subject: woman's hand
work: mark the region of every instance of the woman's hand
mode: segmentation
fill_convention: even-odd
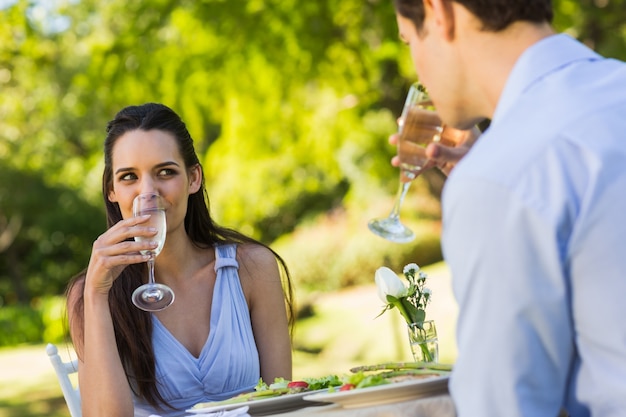
[[[464,157],[481,134],[480,130],[476,127],[469,130],[461,130],[445,126],[442,133],[441,143],[432,143],[427,146],[425,152],[429,160],[424,169],[428,169],[436,166],[444,173],[448,175],[457,163]],[[400,136],[396,133],[389,137],[389,143],[395,146]],[[398,155],[393,157],[391,162],[393,166],[397,167],[401,164]],[[401,180],[408,183],[411,179],[401,174]]]
[[[101,294],[108,294],[111,287],[124,268],[131,264],[146,262],[150,255],[141,255],[140,250],[150,250],[158,247],[157,243],[149,240],[157,234],[156,228],[140,226],[149,219],[149,215],[122,220],[105,232],[94,242],[86,276],[86,290],[90,288]],[[133,239],[137,236],[143,237],[147,240],[139,243]]]

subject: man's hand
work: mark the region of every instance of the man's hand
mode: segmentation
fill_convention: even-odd
[[[480,130],[476,127],[469,130],[460,130],[445,126],[443,130],[440,143],[432,143],[427,146],[425,152],[429,160],[424,169],[428,169],[437,166],[444,174],[448,175],[454,167],[458,161],[464,157],[481,134]],[[389,137],[389,143],[395,146],[400,136],[396,133]],[[391,162],[393,166],[397,167],[401,164],[398,155],[393,157]],[[400,179],[406,183],[412,179],[403,174]]]

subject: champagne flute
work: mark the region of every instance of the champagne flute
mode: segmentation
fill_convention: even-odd
[[[425,147],[432,142],[440,142],[443,126],[424,87],[419,83],[414,83],[409,90],[402,113],[399,120],[399,136],[397,146],[401,175],[405,177],[410,181],[401,181],[394,205],[389,215],[385,218],[371,220],[368,224],[369,229],[374,233],[390,241],[398,243],[408,243],[415,238],[414,232],[400,221],[400,209],[412,181],[426,165],[428,159],[425,155]]]
[[[140,253],[150,255],[148,261],[149,279],[147,284],[142,285],[135,290],[132,295],[132,302],[139,308],[145,311],[159,311],[164,309],[171,305],[175,298],[174,293],[168,286],[161,284],[155,282],[154,273],[155,258],[161,251],[164,245],[166,237],[166,216],[162,198],[156,191],[137,195],[133,201],[133,215],[134,217],[150,214],[150,219],[142,225],[156,228],[157,232],[156,236],[148,238],[144,237],[135,237],[135,241],[154,241],[159,244],[155,249],[142,251]]]

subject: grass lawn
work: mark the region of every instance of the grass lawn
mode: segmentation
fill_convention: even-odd
[[[311,300],[315,314],[311,317],[298,322],[295,332],[294,379],[346,373],[354,366],[387,362],[412,360],[405,327],[398,312],[392,310],[377,318],[382,308],[382,302],[378,299],[375,286],[369,285],[331,293],[314,295]],[[69,417],[55,374],[45,352],[45,345],[0,349],[0,417]],[[448,269],[443,263],[423,268],[429,275],[426,286],[433,290],[432,304],[427,307],[427,317],[436,321],[439,339],[440,362],[453,363],[456,357],[454,334],[457,308],[451,293]],[[60,347],[59,351],[66,360],[69,355],[67,348]]]
[[[4,349],[0,349],[0,417],[23,417],[36,416],[59,417],[70,417],[55,375],[46,353],[44,345]],[[64,349],[59,349],[62,355],[66,353]]]

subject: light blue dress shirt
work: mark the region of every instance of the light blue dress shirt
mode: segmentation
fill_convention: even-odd
[[[626,417],[626,64],[600,56],[566,35],[554,35],[532,46],[519,58],[506,84],[489,128],[448,179],[443,196],[443,250],[453,276],[453,289],[460,308],[457,327],[458,356],[449,386],[460,417],[556,417],[562,407],[573,417]]]
[[[156,359],[156,368],[159,392],[175,409],[156,410],[144,401],[135,397],[135,417],[145,417],[154,414],[164,417],[171,417],[188,415],[185,411],[197,403],[225,400],[243,392],[252,391],[260,379],[260,368],[259,357],[253,334],[248,306],[240,282],[236,257],[236,244],[217,246],[215,267],[216,279],[211,309],[210,332],[205,345],[198,358],[194,357],[168,330],[154,315],[152,341]]]

